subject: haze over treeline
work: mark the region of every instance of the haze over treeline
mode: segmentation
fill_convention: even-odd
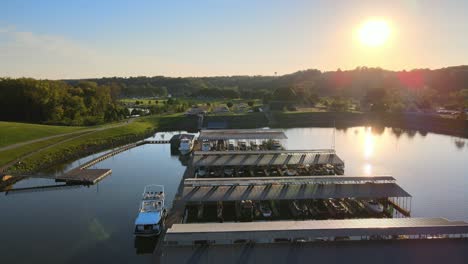
[[[457,66],[433,70],[425,69],[417,69],[410,71],[390,71],[378,68],[359,67],[353,70],[324,72],[314,69],[306,70],[280,76],[231,76],[209,77],[193,77],[179,78],[159,76],[151,77],[110,78],[92,79],[87,80],[101,84],[115,83],[121,86],[121,97],[140,97],[163,96],[170,94],[174,96],[188,96],[226,98],[249,98],[275,100],[295,100],[318,96],[325,96],[351,98],[360,100],[369,95],[392,101],[397,101],[403,104],[415,103],[427,108],[436,105],[445,105],[451,108],[462,107],[466,99],[468,86],[468,66]],[[277,89],[291,89],[295,96],[290,94],[290,98],[275,98],[274,93]],[[81,80],[67,80],[69,84],[76,85]]]
[[[394,112],[430,110],[442,106],[451,109],[462,109],[468,106],[468,66],[458,66],[434,70],[424,69],[397,72],[376,68],[362,67],[347,71],[322,72],[313,69],[280,76],[239,76],[217,77],[193,77],[179,78],[159,76],[152,77],[108,78],[54,81],[25,78],[14,79],[8,78],[0,78],[0,102],[4,109],[0,114],[0,120],[78,125],[94,124],[121,119],[130,113],[117,100],[121,98],[165,97],[170,94],[174,97],[195,98],[241,98],[262,99],[265,104],[274,101],[286,101],[304,105],[315,105],[323,96],[338,106],[335,110],[346,111],[348,101],[359,102],[370,107],[370,111],[389,111]],[[179,112],[185,110],[191,104],[186,102],[176,108]],[[169,108],[151,109],[154,113],[165,112]]]

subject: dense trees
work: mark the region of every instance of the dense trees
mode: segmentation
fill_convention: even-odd
[[[348,99],[353,99],[361,102],[366,106],[381,110],[389,110],[426,109],[438,106],[444,106],[450,108],[460,108],[467,104],[466,93],[461,91],[468,88],[468,66],[460,66],[435,70],[421,69],[396,72],[375,68],[359,67],[353,70],[345,71],[340,70],[328,72],[321,72],[317,70],[307,70],[281,76],[237,76],[173,78],[160,76],[149,77],[89,79],[99,85],[109,85],[113,83],[111,92],[113,96],[119,92],[122,97],[147,96],[163,96],[170,94],[176,97],[186,96],[208,98],[242,98],[261,99],[265,102],[276,101],[284,94],[283,100],[294,100],[300,103],[307,103],[312,105],[318,102],[319,97],[326,97],[341,96]],[[381,97],[374,97],[371,93],[379,93],[382,89],[388,91]],[[78,85],[79,79],[66,81],[73,85]],[[376,102],[368,101],[376,99]]]
[[[88,81],[82,81],[73,86],[61,81],[38,80],[22,78],[20,79],[11,79],[5,78],[0,80],[0,103],[2,106],[0,113],[1,120],[41,123],[81,125],[91,125],[120,119],[124,117],[128,114],[126,109],[118,106],[115,102],[117,95],[113,95],[116,86],[101,85]]]
[[[125,97],[164,97],[170,94],[174,97],[222,98],[233,99],[237,98],[260,99],[265,103],[272,103],[275,109],[283,109],[287,106],[301,104],[314,105],[320,102],[332,110],[343,111],[351,102],[359,109],[368,109],[372,111],[403,111],[426,110],[441,106],[451,109],[468,108],[468,65],[435,70],[421,69],[397,72],[374,68],[361,67],[348,71],[321,72],[317,70],[307,70],[281,76],[236,76],[175,78],[159,76],[151,77],[113,78],[55,81],[27,79],[0,79],[0,102],[2,106],[0,113],[0,120],[78,125],[95,124],[122,118],[129,115],[128,111],[117,103],[117,99]],[[191,104],[171,99],[152,104],[148,107],[152,113],[171,112],[184,112]],[[145,101],[137,99],[137,105],[145,105]]]

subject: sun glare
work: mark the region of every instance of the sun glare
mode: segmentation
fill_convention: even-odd
[[[361,43],[366,46],[375,47],[381,46],[385,44],[390,36],[391,32],[391,28],[387,22],[383,20],[371,20],[366,22],[359,28],[358,32],[358,36]]]

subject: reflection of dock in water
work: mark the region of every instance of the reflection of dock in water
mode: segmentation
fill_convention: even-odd
[[[6,191],[12,188],[13,185],[18,182],[26,178],[27,177],[17,176],[7,175],[3,175],[0,182],[0,191]]]
[[[16,181],[12,183],[5,183],[1,182],[0,189],[4,189],[4,186],[12,185],[18,181],[27,178],[38,178],[53,179],[60,182],[65,182],[68,184],[76,184],[91,185],[95,184],[103,179],[112,173],[112,169],[89,169],[98,163],[123,152],[142,145],[149,144],[168,144],[171,142],[167,140],[145,140],[134,143],[125,145],[118,148],[114,149],[95,158],[63,174],[57,175],[44,175],[40,174],[34,175],[14,175]],[[14,180],[9,180],[11,182]]]
[[[7,190],[5,190],[5,195],[9,195],[19,193],[39,192],[50,191],[68,189],[74,189],[82,187],[84,185],[82,185],[60,184],[58,185],[52,185],[36,186],[32,187],[14,188]]]

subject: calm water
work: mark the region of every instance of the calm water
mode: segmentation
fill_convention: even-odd
[[[170,156],[170,145],[146,145],[118,155],[97,165],[98,168],[111,168],[114,173],[95,186],[70,189],[58,189],[39,192],[20,192],[0,195],[0,255],[3,263],[96,263],[100,262],[129,263],[149,263],[154,261],[152,254],[143,254],[148,246],[151,252],[153,243],[138,243],[136,247],[132,232],[141,193],[145,185],[153,183],[165,185],[169,205],[177,189],[185,168],[177,156]],[[429,217],[440,216],[452,219],[468,220],[468,140],[427,133],[405,132],[388,128],[382,129],[356,127],[336,131],[333,141],[334,129],[310,128],[287,129],[286,133],[288,137],[287,149],[329,148],[335,144],[338,155],[346,162],[345,175],[353,175],[392,174],[403,188],[413,195],[412,203],[413,215]],[[13,188],[56,184],[50,180],[30,179],[16,184]],[[72,167],[93,157],[89,157],[67,165],[64,169]]]

